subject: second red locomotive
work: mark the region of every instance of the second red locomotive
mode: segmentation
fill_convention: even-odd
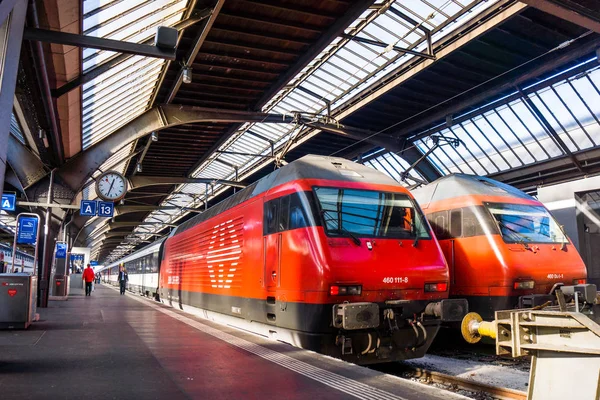
[[[412,192],[422,207],[440,243],[450,269],[450,297],[468,299],[470,311],[477,312],[483,319],[492,320],[496,310],[502,310],[535,306],[556,299],[550,292],[559,285],[581,284],[586,282],[586,268],[580,256],[561,228],[542,203],[518,189],[485,177],[460,174],[453,174],[441,178],[420,189]]]
[[[449,280],[447,266],[438,243],[410,193],[391,178],[373,169],[339,158],[306,156],[281,168],[176,228],[164,243],[164,256],[160,269],[160,297],[174,306],[199,311],[203,317],[218,319],[237,327],[277,338],[294,345],[361,364],[398,360],[424,356],[442,321],[459,321],[467,311],[465,300],[448,300]]]

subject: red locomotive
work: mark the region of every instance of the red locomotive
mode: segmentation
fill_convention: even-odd
[[[460,321],[466,312],[466,300],[448,300],[448,269],[438,243],[410,193],[395,181],[378,171],[340,158],[306,156],[279,169],[176,228],[165,242],[158,290],[162,300],[174,306],[254,332],[271,336],[294,345],[361,364],[391,361],[424,356],[442,321]]]
[[[530,307],[554,300],[550,293],[559,284],[572,285],[586,283],[586,268],[577,251],[543,204],[516,188],[485,177],[459,174],[453,174],[441,178],[422,188],[412,191],[415,197],[423,209],[439,241],[450,269],[450,297],[468,299],[470,311],[476,312],[486,319],[494,319],[495,310]]]

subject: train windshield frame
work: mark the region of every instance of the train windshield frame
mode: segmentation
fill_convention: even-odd
[[[350,237],[354,236],[366,238],[397,239],[423,239],[427,240],[432,238],[429,227],[422,212],[411,197],[403,193],[350,188],[314,186],[313,191],[317,205],[319,218],[326,234],[333,237]]]
[[[546,208],[541,205],[506,203],[484,203],[486,208],[496,223],[499,232],[505,243],[549,244],[556,244],[569,243],[567,237],[562,229]]]

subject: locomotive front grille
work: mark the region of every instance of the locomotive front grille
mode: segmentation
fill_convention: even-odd
[[[359,303],[349,303],[337,304],[333,306],[333,323],[334,327],[349,330],[355,330],[379,327],[379,307],[376,303],[362,302]]]

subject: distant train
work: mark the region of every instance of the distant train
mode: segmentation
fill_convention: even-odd
[[[466,298],[469,303],[469,310],[478,313],[485,319],[493,319],[496,310],[535,306],[554,299],[550,294],[556,284],[572,285],[586,283],[586,268],[580,256],[559,225],[541,203],[525,193],[513,187],[485,177],[459,174],[453,174],[441,178],[424,187],[412,192],[425,213],[439,241],[450,269],[450,296],[454,298]]]
[[[448,300],[448,269],[438,243],[410,193],[391,178],[375,170],[340,158],[306,156],[277,170],[176,228],[165,241],[151,245],[109,266],[104,278],[115,283],[119,264],[125,263],[133,289],[148,295],[157,294],[161,300],[179,308],[247,330],[276,338],[294,345],[361,364],[384,362],[424,356],[443,321],[460,321],[467,311],[465,300]],[[154,276],[158,273],[158,284],[154,287]]]
[[[163,238],[124,258],[115,263],[111,264],[108,268],[103,270],[101,274],[103,281],[118,286],[117,280],[120,266],[124,267],[128,273],[128,290],[150,297],[156,297],[158,292],[159,274],[159,268],[162,257],[162,245],[165,239]]]
[[[16,254],[16,258],[14,266],[16,271],[30,273],[34,273],[34,257],[17,249]],[[0,263],[4,262],[6,264],[7,272],[9,272],[12,265],[13,255],[13,251],[12,246],[0,243]],[[1,274],[3,265],[0,264],[0,272]]]

